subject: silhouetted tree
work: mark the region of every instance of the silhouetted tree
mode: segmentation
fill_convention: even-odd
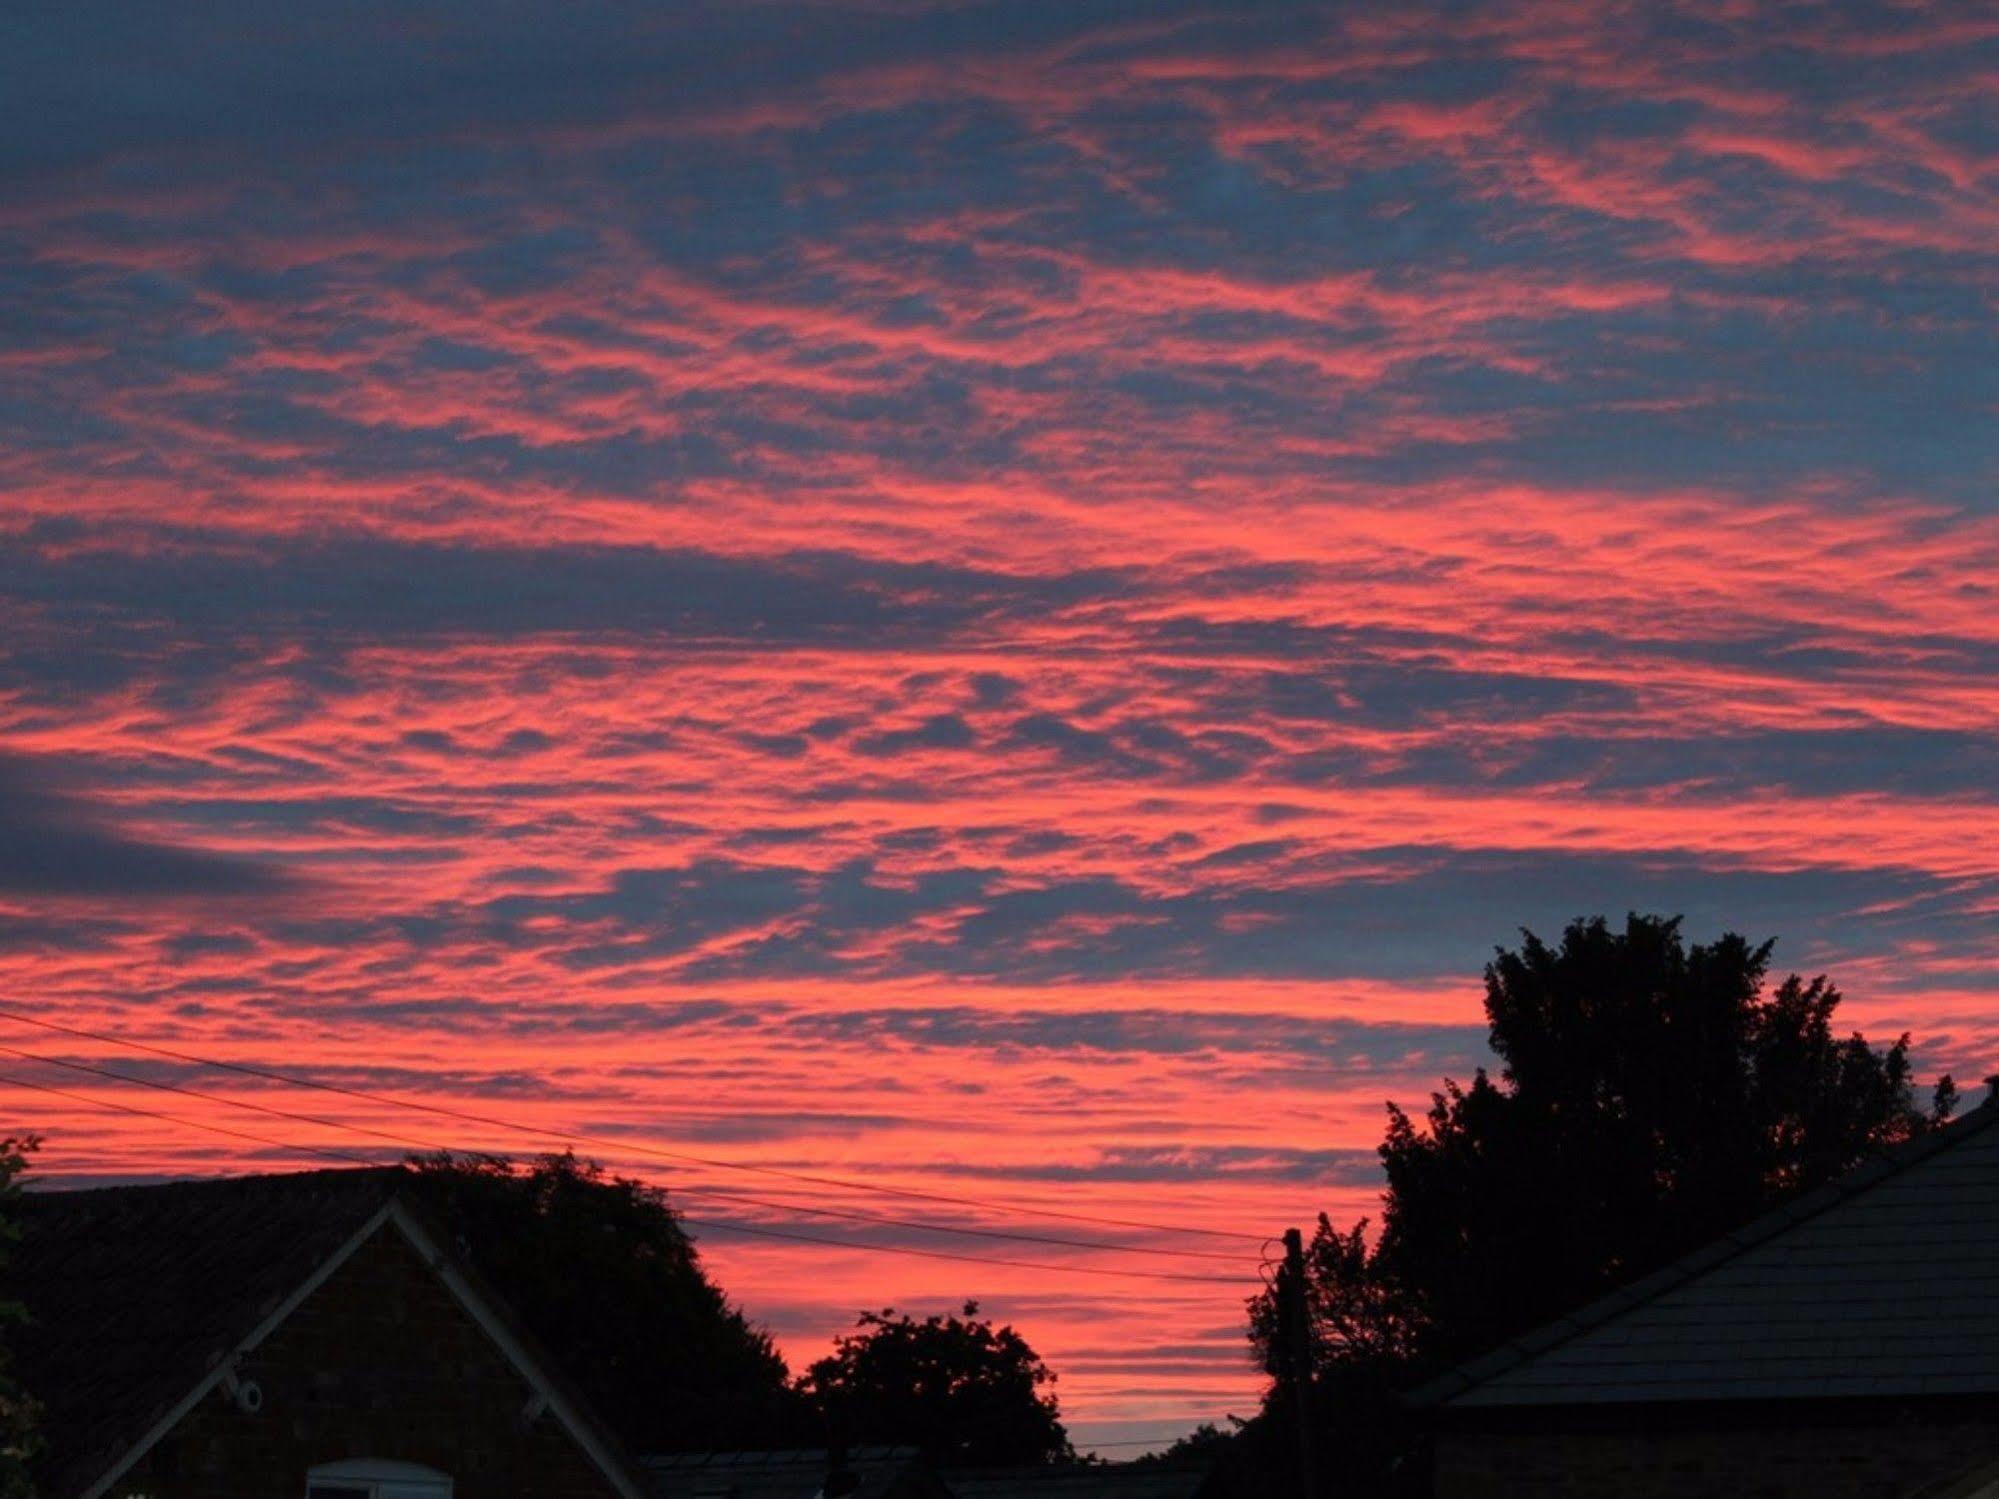
[[[29,1392],[23,1391],[10,1373],[8,1351],[0,1344],[0,1499],[32,1499],[34,1492],[27,1465],[40,1449],[39,1407]],[[19,1192],[19,1179],[26,1169],[28,1156],[40,1143],[34,1136],[0,1138],[0,1269],[4,1269],[8,1257],[6,1248],[20,1233],[6,1207]],[[0,1324],[19,1323],[29,1314],[18,1301],[0,1301]]]
[[[1214,1499],[1221,1495],[1251,1494],[1260,1496],[1270,1491],[1270,1474],[1264,1470],[1267,1455],[1258,1447],[1256,1425],[1230,1414],[1226,1426],[1205,1422],[1176,1440],[1168,1448],[1133,1459],[1130,1466],[1148,1468],[1193,1468],[1204,1472],[1200,1493]]]
[[[1241,1418],[1230,1416],[1226,1428],[1211,1422],[1203,1423],[1175,1440],[1164,1450],[1146,1454],[1133,1460],[1132,1466],[1159,1466],[1212,1461],[1225,1457],[1232,1449],[1232,1444],[1243,1425]]]
[[[551,1352],[630,1447],[642,1452],[797,1444],[814,1439],[817,1427],[768,1334],[750,1323],[708,1279],[663,1190],[615,1176],[566,1152],[519,1165],[498,1157],[429,1156],[412,1159],[422,1199],[458,1241],[470,1260]]]
[[[1788,1196],[1835,1178],[1875,1152],[1940,1124],[1956,1102],[1950,1078],[1941,1079],[1928,1112],[1914,1101],[1906,1034],[1884,1049],[1832,1029],[1841,995],[1824,977],[1767,983],[1771,947],[1729,933],[1710,944],[1686,944],[1678,919],[1630,915],[1620,932],[1600,918],[1572,922],[1555,948],[1525,931],[1518,951],[1500,950],[1485,971],[1486,1009],[1498,1078],[1479,1068],[1468,1087],[1447,1079],[1420,1123],[1392,1104],[1380,1153],[1387,1179],[1379,1232],[1370,1240],[1365,1220],[1343,1233],[1321,1214],[1307,1252],[1305,1282],[1325,1422],[1340,1433],[1350,1486],[1380,1484],[1399,1447],[1389,1390],[1524,1331],[1707,1242]],[[1251,1338],[1273,1374],[1279,1307],[1274,1290],[1251,1300]]]
[[[1074,1457],[1054,1396],[1046,1390],[1057,1378],[1015,1329],[978,1318],[976,1302],[966,1302],[961,1316],[934,1316],[918,1321],[889,1309],[860,1314],[855,1332],[836,1339],[833,1353],[811,1365],[798,1387],[824,1412],[828,1427],[847,1442],[917,1444],[938,1464],[1029,1464],[1065,1460]]]

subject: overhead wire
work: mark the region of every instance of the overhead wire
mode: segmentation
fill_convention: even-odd
[[[187,1119],[159,1111],[123,1104],[94,1095],[34,1082],[7,1074],[0,1074],[0,1085],[52,1095],[93,1107],[199,1129],[296,1153],[307,1153],[360,1166],[377,1166],[383,1163],[343,1151],[283,1141],[249,1132]]]
[[[682,1195],[726,1199],[781,1212],[793,1212],[950,1235],[987,1238],[1101,1252],[1134,1253],[1167,1258],[1203,1258],[1234,1264],[1248,1263],[1239,1256],[1192,1250],[1177,1250],[951,1224],[794,1202],[774,1201],[718,1186],[674,1184],[670,1189]],[[467,1154],[464,1148],[390,1133],[349,1122],[287,1110],[234,1097],[0,1044],[0,1054],[127,1084],[145,1087],[316,1127],[366,1135],[407,1150]]]
[[[706,1230],[805,1243],[860,1253],[889,1253],[930,1259],[1060,1274],[1080,1274],[1155,1281],[1240,1286],[1238,1279],[1220,1276],[1083,1265],[1061,1265],[927,1249],[915,1246],[854,1241],[742,1223],[675,1214],[681,1223]],[[363,1166],[377,1166],[381,1163],[336,1150],[283,1141],[202,1121],[149,1110],[0,1073],[0,1084],[64,1097],[86,1105],[129,1115],[136,1115],[278,1148],[324,1156]],[[0,1052],[34,1061],[52,1062],[124,1082],[157,1087],[215,1101],[228,1100],[75,1063],[0,1046]]]
[[[1134,1279],[1227,1286],[1240,1289],[1240,1279],[1216,1275],[1137,1270],[1085,1265],[1068,1266],[973,1255],[901,1245],[872,1244],[757,1226],[682,1218],[684,1222],[711,1229],[837,1247],[851,1251],[890,1252],[948,1261],[1044,1271],[1057,1274],[1073,1273]]]
[[[1262,1244],[1268,1241],[1256,1234],[984,1200],[746,1162],[704,1156],[575,1131],[556,1132],[512,1120],[290,1074],[250,1064],[219,1059],[53,1021],[2,1008],[0,1017],[70,1036],[295,1087],[418,1112],[484,1127],[534,1135],[545,1142],[552,1134],[578,1143],[713,1169],[753,1173],[810,1184],[965,1207],[1145,1231]]]

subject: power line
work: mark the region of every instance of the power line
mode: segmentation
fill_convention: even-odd
[[[0,1054],[94,1076],[116,1082],[154,1089],[298,1123],[368,1135],[406,1150],[427,1151],[447,1151],[449,1147],[310,1115],[298,1113],[164,1081],[123,1073],[91,1064],[0,1045]]]
[[[858,1211],[765,1199],[725,1188],[676,1186],[671,1189],[681,1194],[738,1201],[779,1212],[792,1212],[951,1235],[990,1238],[1099,1252],[1137,1253],[1170,1258],[1194,1257],[1244,1264],[1240,1256],[1133,1245],[1113,1244],[1073,1238],[943,1224]],[[325,1129],[363,1134],[409,1150],[424,1152],[467,1153],[455,1147],[428,1140],[421,1140],[155,1079],[151,1079],[82,1062],[0,1045],[0,1054],[122,1083],[153,1089]]]
[[[853,1210],[768,1200],[723,1188],[700,1186],[672,1188],[683,1196],[691,1195],[721,1198],[780,1211],[788,1211],[927,1232],[986,1238],[1103,1252],[1143,1254],[1169,1258],[1200,1258],[1238,1265],[1249,1264],[1241,1256],[1198,1251],[1176,1250],[1002,1230],[951,1225]]]
[[[585,1144],[716,1169],[755,1173],[811,1184],[988,1210],[999,1208],[1011,1213],[1146,1231],[1263,1244],[1263,1235],[1121,1218],[1015,1204],[987,1202],[968,1197],[865,1182],[849,1178],[800,1172],[754,1163],[711,1158],[577,1132],[564,1132],[564,1137]],[[59,1033],[282,1084],[415,1111],[485,1127],[531,1134],[545,1141],[551,1132],[510,1120],[288,1074],[248,1064],[221,1060],[51,1021],[1,1008],[0,1017]]]
[[[889,1252],[957,1262],[1039,1270],[1060,1274],[1076,1273],[1118,1277],[1240,1287],[1240,1280],[1222,1276],[1119,1269],[1107,1267],[1062,1266],[925,1249],[909,1246],[868,1244],[764,1227],[686,1218],[684,1222],[708,1229],[832,1246],[848,1250]]]
[[[296,1144],[222,1126],[198,1122],[162,1112],[119,1103],[93,1095],[36,1083],[7,1074],[0,1074],[0,1084],[57,1096],[90,1106],[212,1132],[289,1151],[309,1153],[355,1165],[371,1167],[380,1166],[379,1162],[337,1150]]]
[[[681,1223],[716,1232],[730,1232],[836,1248],[851,1252],[896,1254],[963,1263],[1064,1274],[1078,1274],[1239,1287],[1240,1281],[1220,1276],[1083,1266],[1068,1266],[966,1254],[901,1245],[865,1243],[760,1226],[676,1215]],[[154,1119],[281,1148],[321,1155],[364,1166],[374,1166],[380,1163],[334,1150],[293,1144],[217,1125],[121,1104],[0,1074],[0,1083],[68,1098],[85,1105]],[[44,1062],[57,1060],[0,1047],[10,1054]],[[145,1083],[145,1079],[125,1078],[129,1082]]]

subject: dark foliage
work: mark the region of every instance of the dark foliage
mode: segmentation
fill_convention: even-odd
[[[1282,1435],[1267,1418],[1249,1422],[1230,1414],[1225,1425],[1205,1423],[1181,1437],[1164,1450],[1132,1460],[1133,1468],[1171,1468],[1196,1470],[1204,1475],[1200,1492],[1208,1499],[1221,1499],[1225,1496],[1262,1496],[1273,1491],[1275,1476],[1283,1471],[1284,1459],[1265,1449],[1271,1439]]]
[[[1915,1104],[1906,1035],[1884,1049],[1832,1028],[1841,995],[1824,977],[1767,983],[1771,948],[1728,933],[1711,944],[1686,944],[1676,919],[1631,915],[1619,931],[1600,918],[1570,924],[1556,948],[1525,932],[1518,951],[1500,950],[1484,972],[1491,1047],[1501,1064],[1497,1079],[1480,1068],[1467,1087],[1447,1079],[1420,1121],[1391,1105],[1381,1153],[1387,1179],[1378,1234],[1363,1222],[1342,1233],[1322,1214],[1307,1251],[1305,1277],[1318,1384],[1312,1395],[1347,1492],[1387,1492],[1410,1469],[1391,1391],[1550,1319],[1706,1243],[1787,1197],[1835,1178],[1875,1152],[1940,1124],[1956,1102],[1950,1079],[1940,1081],[1929,1112]],[[1279,1324],[1274,1292],[1250,1302],[1252,1342],[1270,1372]],[[1273,1390],[1264,1422],[1282,1416]]]
[[[751,1324],[707,1277],[664,1192],[563,1153],[520,1165],[499,1158],[425,1157],[412,1160],[427,1207],[456,1238],[475,1268],[492,1284],[630,1447],[640,1452],[802,1444],[816,1439],[817,1429],[768,1334]]]
[[[0,1344],[0,1499],[33,1499],[28,1464],[40,1449],[39,1407],[30,1394],[22,1390],[10,1373],[6,1348]],[[0,1138],[0,1209],[19,1192],[19,1179],[27,1168],[27,1157],[40,1143],[34,1136]],[[4,1268],[7,1257],[5,1247],[19,1235],[11,1215],[0,1210],[0,1268]],[[0,1326],[21,1321],[27,1311],[15,1301],[0,1302]]]
[[[1211,1422],[1203,1423],[1177,1439],[1166,1449],[1133,1459],[1132,1467],[1144,1467],[1206,1464],[1226,1459],[1233,1450],[1233,1445],[1244,1424],[1240,1418],[1231,1416],[1226,1428]]]
[[[798,1386],[823,1413],[828,1427],[849,1443],[896,1443],[920,1446],[939,1465],[1012,1465],[1061,1461],[1074,1457],[1053,1396],[1047,1389],[1057,1378],[1016,1330],[977,1318],[977,1304],[967,1302],[961,1316],[934,1316],[918,1321],[889,1309],[860,1314],[856,1331],[837,1339],[832,1354],[812,1364]]]

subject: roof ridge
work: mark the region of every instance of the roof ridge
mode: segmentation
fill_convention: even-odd
[[[302,1184],[308,1180],[353,1182],[372,1177],[400,1177],[410,1169],[398,1162],[360,1166],[317,1167],[299,1171],[279,1171],[191,1176],[171,1176],[148,1180],[114,1180],[81,1185],[45,1185],[31,1176],[22,1183],[22,1197],[40,1199],[72,1199],[116,1193],[133,1193],[177,1189],[221,1188],[256,1183],[287,1182]]]
[[[1835,1179],[1780,1204],[1632,1282],[1601,1295],[1570,1312],[1508,1340],[1428,1380],[1399,1397],[1404,1405],[1417,1409],[1441,1405],[1630,1311],[1693,1281],[1797,1225],[1811,1219],[1999,1122],[1999,1087],[1995,1092],[1957,1119],[1890,1147]]]

